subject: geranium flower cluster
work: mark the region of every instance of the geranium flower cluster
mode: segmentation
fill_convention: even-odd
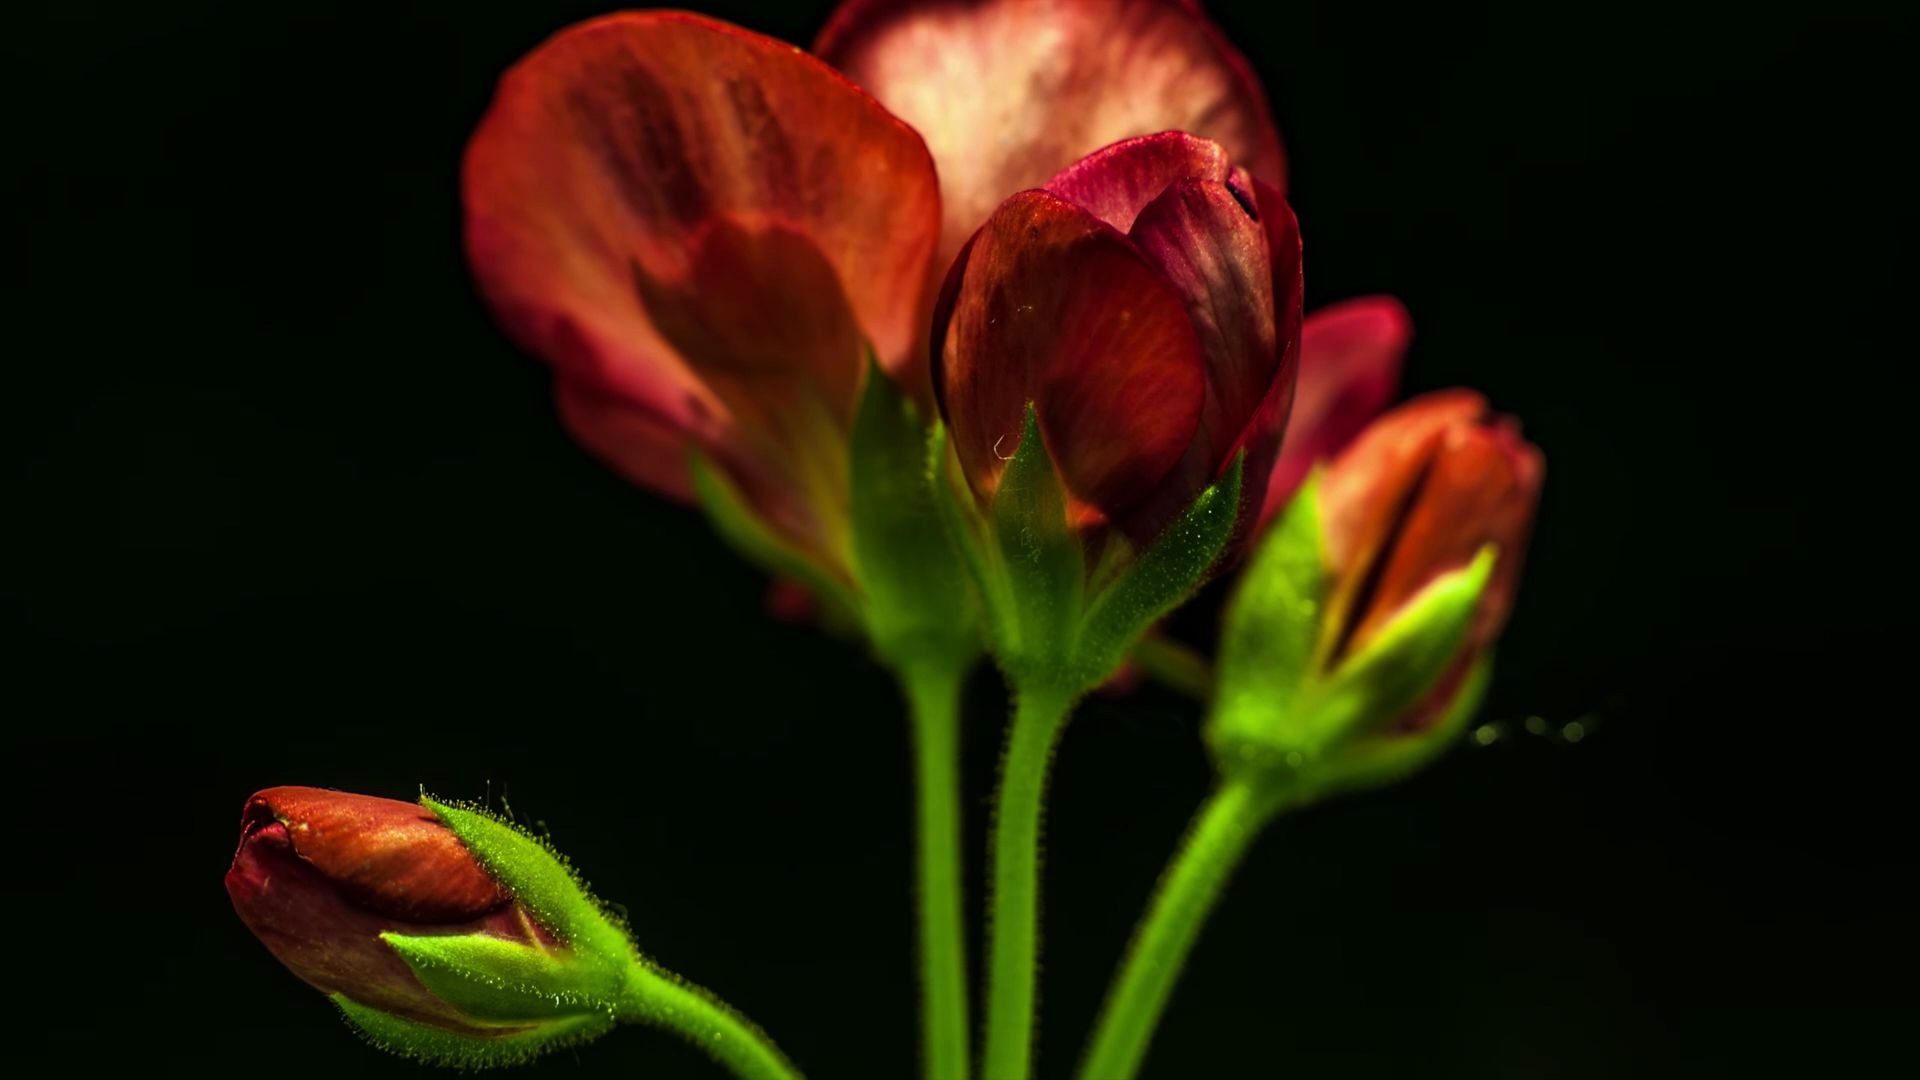
[[[1543,472],[1541,454],[1474,391],[1444,391],[1390,409],[1412,331],[1408,312],[1390,297],[1357,298],[1303,317],[1301,231],[1286,198],[1283,147],[1252,68],[1190,0],[848,0],[808,52],[732,25],[679,11],[614,14],[560,31],[507,72],[468,146],[462,172],[465,243],[478,286],[507,335],[551,368],[560,415],[580,444],[644,488],[703,508],[723,535],[832,625],[856,632],[902,682],[917,743],[924,1070],[940,1080],[1022,1080],[1034,1056],[1040,827],[1048,761],[1076,701],[1125,669],[1171,676],[1206,699],[1206,741],[1221,778],[1161,884],[1082,1061],[1086,1080],[1132,1077],[1206,912],[1258,828],[1287,808],[1399,777],[1447,748],[1475,709],[1514,595]],[[710,997],[652,968],[545,847],[481,813],[284,787],[251,800],[228,888],[243,919],[282,960],[382,1044],[469,1066],[511,1061],[636,1020],[682,1031],[743,1077],[798,1076],[765,1035]],[[984,652],[1000,666],[1015,700],[995,817],[984,1023],[974,1042],[962,928],[955,724],[961,676]],[[1236,573],[1216,663],[1193,655],[1154,628],[1204,582]]]

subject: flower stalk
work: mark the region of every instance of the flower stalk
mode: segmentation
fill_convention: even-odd
[[[1079,692],[1040,682],[1019,688],[1003,759],[994,822],[987,1013],[982,1076],[996,1080],[1024,1080],[1031,1068],[1036,988],[1041,833],[1045,791],[1053,750]]]
[[[701,988],[638,961],[629,970],[625,991],[617,1004],[617,1014],[620,1020],[647,1024],[679,1035],[742,1080],[802,1080],[802,1074],[755,1024]]]
[[[1204,924],[1240,862],[1267,823],[1290,804],[1284,796],[1242,777],[1226,779],[1201,806],[1158,886],[1113,983],[1079,1073],[1080,1080],[1129,1080],[1137,1074],[1165,1006]]]
[[[966,1080],[970,1073],[968,988],[963,915],[963,877],[960,850],[962,834],[959,789],[959,706],[966,665],[927,663],[903,670],[900,677],[910,705],[915,764],[916,822],[916,893],[918,904],[923,1043],[923,1072],[928,1080]]]

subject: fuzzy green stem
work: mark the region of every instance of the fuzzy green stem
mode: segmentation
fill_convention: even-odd
[[[1283,799],[1244,778],[1226,780],[1200,808],[1181,847],[1166,870],[1111,989],[1079,1074],[1080,1080],[1132,1080],[1142,1064],[1151,1039],[1181,971],[1205,921],[1249,845],[1283,804]]]
[[[1154,631],[1147,634],[1134,646],[1130,658],[1139,669],[1151,679],[1174,691],[1197,701],[1207,701],[1212,695],[1213,673],[1207,660],[1192,648]]]
[[[703,989],[636,961],[627,977],[626,986],[617,1011],[621,1020],[650,1024],[682,1036],[742,1080],[802,1080],[802,1074],[757,1026]]]
[[[1038,888],[1041,820],[1045,789],[1054,744],[1077,694],[1051,686],[1028,686],[1017,689],[1017,707],[1009,732],[995,809],[987,1018],[982,1080],[1025,1080],[1031,1068],[1036,980]]]
[[[928,1080],[966,1080],[969,1073],[968,1010],[960,854],[961,826],[959,808],[959,705],[965,665],[928,664],[901,668],[901,679],[911,707],[916,765],[917,835],[917,880],[922,1003],[923,1071]]]

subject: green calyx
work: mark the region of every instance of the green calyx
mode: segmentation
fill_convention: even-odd
[[[1324,562],[1317,475],[1309,479],[1257,547],[1227,608],[1207,737],[1221,771],[1318,794],[1388,782],[1425,763],[1449,746],[1477,707],[1490,670],[1489,657],[1463,658],[1467,634],[1491,575],[1497,552],[1489,544],[1469,564],[1435,578],[1357,651],[1327,662],[1327,643],[1336,632],[1328,613],[1331,580]],[[1455,687],[1438,714],[1411,731],[1402,722],[1447,685]]]
[[[477,1024],[469,1031],[458,1031],[424,1024],[359,1004],[341,993],[330,996],[349,1024],[373,1046],[390,1053],[427,1063],[463,1069],[475,1069],[519,1065],[550,1052],[589,1041],[609,1031],[616,1024],[611,1016],[598,1013],[584,1013],[524,1024],[502,1024],[492,1030]]]
[[[853,562],[866,638],[889,664],[904,670],[923,666],[960,667],[971,661],[981,650],[977,616],[964,570],[942,523],[930,471],[936,459],[929,457],[929,428],[910,399],[870,357],[863,392],[856,414],[851,441]]]
[[[454,834],[496,879],[505,885],[538,922],[575,952],[592,958],[601,965],[622,971],[638,955],[624,927],[601,906],[565,859],[546,842],[483,810],[443,803],[424,795],[420,802],[442,820]]]
[[[697,499],[718,533],[738,552],[771,575],[801,584],[820,602],[823,622],[862,634],[890,667],[962,667],[981,651],[977,619],[965,576],[935,507],[929,473],[929,428],[909,396],[881,369],[869,349],[861,397],[857,404],[847,452],[850,542],[846,566],[827,566],[771,526],[718,464],[697,451],[691,455],[691,480]]]
[[[372,1043],[391,1052],[435,1064],[475,1069],[518,1064],[547,1052],[593,1039],[623,1022],[643,1023],[677,1032],[745,1080],[798,1080],[799,1074],[759,1029],[704,991],[655,966],[636,950],[623,924],[604,909],[565,860],[544,841],[481,809],[445,804],[423,795],[421,800],[512,895],[533,933],[513,940],[487,933],[424,935],[389,932],[381,935],[427,990],[449,1005],[458,1020],[436,1025],[374,1009],[337,993],[332,998],[349,1022]]]
[[[623,928],[600,907],[561,856],[544,842],[483,811],[442,803],[425,796],[420,800],[514,896],[517,905],[545,934],[516,940],[485,933],[428,935],[387,932],[380,938],[404,960],[420,983],[461,1017],[457,1025],[434,1025],[386,1013],[337,994],[333,998],[351,1024],[376,1045],[395,1053],[434,1063],[473,1068],[516,1064],[546,1052],[596,1037],[614,1026],[633,967],[642,963]]]
[[[1078,693],[1110,677],[1144,633],[1203,584],[1232,537],[1239,515],[1243,460],[1237,456],[1228,471],[1143,550],[1105,559],[1090,571],[1082,538],[1067,520],[1066,496],[1039,430],[1037,415],[1029,404],[1020,445],[1002,473],[990,508],[977,508],[942,442],[936,441],[936,467],[948,470],[934,486],[944,520],[980,592],[990,644],[1004,669],[1019,685],[1054,686]]]

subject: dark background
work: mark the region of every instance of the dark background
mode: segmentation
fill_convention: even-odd
[[[220,885],[245,795],[283,782],[512,801],[629,911],[643,949],[746,1010],[816,1077],[909,1077],[915,1056],[906,740],[890,684],[849,645],[762,616],[762,583],[690,513],[627,487],[568,442],[550,411],[543,368],[508,346],[469,287],[457,241],[456,158],[502,67],[598,3],[315,3],[29,5],[8,16],[8,416],[12,619],[7,890],[17,905],[9,983],[35,999],[8,1044],[74,1065],[192,1064],[202,1075],[413,1075],[367,1047],[240,928]],[[1524,419],[1551,466],[1528,578],[1485,716],[1506,732],[1396,789],[1315,809],[1266,836],[1207,931],[1155,1045],[1149,1076],[1440,1077],[1870,1075],[1914,1019],[1908,772],[1912,699],[1875,700],[1907,659],[1894,641],[1909,533],[1889,510],[1912,484],[1883,475],[1904,435],[1910,112],[1898,99],[1913,52],[1904,28],[1857,6],[1623,3],[1213,5],[1265,80],[1292,157],[1292,193],[1306,232],[1309,304],[1392,291],[1415,313],[1412,389],[1469,383]],[[1189,704],[1155,690],[1086,706],[1060,752],[1048,844],[1042,1075],[1064,1076],[1157,869],[1209,781]],[[537,1067],[554,1075],[720,1076],[668,1036],[630,1030]],[[984,671],[969,696],[970,867],[976,882],[1003,699]],[[829,5],[725,2],[704,10],[804,44]]]

